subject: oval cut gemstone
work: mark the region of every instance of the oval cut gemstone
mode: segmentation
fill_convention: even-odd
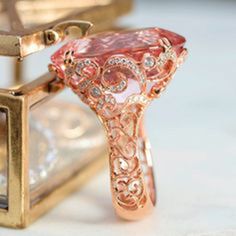
[[[163,91],[184,56],[186,52],[184,46],[185,42],[185,38],[175,33],[159,28],[148,28],[138,30],[119,32],[103,33],[72,41],[65,45],[52,55],[51,59],[53,63],[52,67],[56,69],[58,77],[66,80],[66,84],[70,86],[77,95],[87,97],[87,102],[94,108],[101,111],[107,108],[107,114],[118,105],[119,106],[126,102],[136,102],[129,98],[142,95],[151,98],[158,97],[160,92]],[[114,102],[113,104],[106,101],[107,96],[113,97]]]
[[[62,78],[63,70],[65,69],[64,62],[65,52],[73,50],[74,52],[74,57],[79,60],[85,58],[96,59],[96,60],[100,66],[103,66],[109,56],[116,54],[123,54],[127,55],[131,57],[137,61],[141,61],[141,60],[146,52],[151,52],[156,55],[162,52],[160,43],[160,39],[167,38],[178,55],[182,52],[185,42],[185,38],[177,34],[164,29],[156,28],[149,28],[145,29],[131,31],[127,31],[116,33],[113,32],[109,33],[102,33],[81,39],[71,41],[56,52],[51,58],[53,64],[55,64],[59,74]],[[152,63],[151,61],[148,63]]]

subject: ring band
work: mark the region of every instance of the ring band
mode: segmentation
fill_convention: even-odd
[[[132,220],[140,219],[152,211],[156,202],[156,193],[152,165],[152,160],[150,150],[150,145],[144,132],[143,119],[145,109],[153,99],[159,97],[161,93],[171,79],[177,67],[184,62],[187,51],[184,47],[185,39],[181,36],[166,30],[157,28],[150,28],[132,31],[127,31],[119,33],[104,33],[82,39],[75,40],[70,42],[57,51],[52,57],[52,64],[49,69],[56,72],[58,77],[80,97],[82,101],[90,106],[95,111],[105,128],[108,139],[109,147],[109,156],[111,183],[111,189],[114,208],[119,216],[125,219]]]

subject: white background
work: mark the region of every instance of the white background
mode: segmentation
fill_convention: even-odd
[[[158,190],[158,204],[153,215],[141,222],[124,222],[118,219],[113,212],[109,187],[109,174],[107,169],[79,191],[64,201],[48,214],[40,219],[26,230],[19,231],[0,228],[0,236],[30,235],[35,236],[93,235],[132,236],[144,235],[153,236],[236,236],[236,45],[236,1],[151,1],[145,1],[137,1],[134,12],[120,21],[121,25],[137,28],[141,27],[156,26],[168,29],[186,36],[189,56],[185,64],[178,70],[175,78],[160,99],[154,102],[148,111],[147,118],[147,126],[153,149]],[[40,66],[48,63],[42,57],[40,61],[34,61]]]

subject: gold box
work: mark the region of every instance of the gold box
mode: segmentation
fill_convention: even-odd
[[[106,155],[106,148],[101,129],[93,115],[76,104],[69,102],[56,102],[57,97],[64,91],[64,84],[51,74],[47,73],[39,78],[30,82],[25,82],[21,69],[22,62],[15,61],[15,78],[13,86],[0,89],[0,225],[15,228],[24,228],[47,211],[91,177],[103,166]],[[132,7],[132,1],[122,0],[105,0],[71,1],[67,2],[60,0],[37,0],[31,1],[27,0],[13,1],[0,1],[0,15],[2,31],[0,31],[0,55],[17,57],[21,61],[26,56],[66,40],[83,35],[89,28],[89,23],[78,21],[78,19],[90,21],[95,25],[94,32],[110,28],[117,17],[129,11]],[[5,27],[7,23],[6,16],[10,23],[9,29]],[[65,121],[71,126],[65,127]],[[84,123],[85,119],[90,122]]]

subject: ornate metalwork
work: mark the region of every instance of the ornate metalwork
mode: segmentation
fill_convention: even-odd
[[[81,98],[83,102],[90,106],[97,114],[105,127],[108,139],[111,175],[111,186],[114,202],[118,211],[126,210],[131,211],[135,211],[144,208],[145,204],[150,204],[150,199],[154,205],[155,203],[154,183],[151,165],[147,155],[148,143],[143,131],[143,117],[144,111],[148,104],[155,98],[159,97],[171,79],[176,69],[182,62],[186,55],[185,49],[178,55],[167,38],[161,38],[159,41],[160,52],[158,56],[153,55],[151,52],[145,53],[139,62],[130,55],[122,54],[116,54],[112,55],[101,65],[95,57],[91,58],[78,58],[75,53],[76,48],[65,52],[64,57],[64,75],[61,75],[68,86]],[[56,71],[60,77],[58,65],[50,65],[50,69]],[[136,218],[128,216],[124,218]],[[132,83],[129,81],[132,77]],[[120,95],[125,93],[125,96]]]

